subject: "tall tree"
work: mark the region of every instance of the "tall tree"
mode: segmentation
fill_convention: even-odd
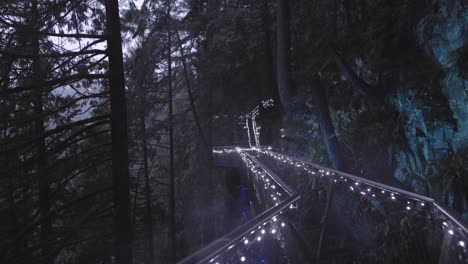
[[[180,37],[180,34],[177,30],[176,34],[180,53],[181,53],[181,60],[183,68],[183,72],[186,84],[187,90],[188,95],[191,108],[195,123],[199,134],[203,144],[206,149],[210,151],[208,143],[205,137],[198,113],[195,104],[195,102],[191,86],[191,83],[188,69],[186,59],[185,52],[184,50],[182,41]]]
[[[289,112],[294,108],[294,104],[292,100],[292,92],[289,73],[289,68],[290,40],[289,17],[289,8],[287,0],[277,0],[277,22],[276,20],[277,26],[276,67],[278,91],[280,98],[282,104],[285,110]]]
[[[112,156],[112,166],[114,206],[114,229],[115,247],[114,252],[117,264],[128,264],[133,262],[132,257],[132,232],[130,212],[130,188],[128,162],[127,107],[126,109],[125,85],[122,48],[120,28],[121,28],[120,22],[118,0],[105,0],[107,24],[106,22],[108,38],[109,77],[111,112]]]
[[[155,262],[154,250],[152,208],[152,190],[150,182],[150,176],[148,148],[146,119],[147,109],[147,101],[146,90],[148,81],[146,79],[152,77],[151,72],[152,68],[148,64],[148,48],[144,42],[141,49],[136,51],[142,55],[135,57],[142,66],[134,76],[138,91],[139,102],[138,106],[139,132],[139,136],[141,140],[141,148],[143,151],[143,163],[144,185],[145,206],[144,221],[144,233],[146,246],[145,251],[145,263],[150,264]]]
[[[50,189],[47,170],[48,164],[48,158],[46,146],[45,137],[42,137],[45,131],[43,117],[43,87],[41,86],[33,90],[35,122],[35,134],[41,138],[36,143],[37,153],[36,151],[37,165],[37,169],[39,192],[39,209],[42,220],[41,227],[42,253],[45,254],[47,244],[52,232],[52,225],[51,218],[49,213],[51,208],[50,193]],[[39,18],[38,4],[37,0],[31,0],[31,50],[34,57],[32,63],[32,83],[38,83],[42,82],[41,66],[39,36],[39,32],[41,28],[41,24]]]
[[[169,109],[168,113],[169,139],[169,259],[170,263],[176,263],[176,234],[175,211],[175,183],[174,160],[174,150],[173,127],[174,127],[173,120],[173,98],[172,75],[172,49],[171,40],[172,36],[171,27],[171,1],[169,0],[167,2],[167,59],[168,67],[167,65],[168,73],[168,97]]]

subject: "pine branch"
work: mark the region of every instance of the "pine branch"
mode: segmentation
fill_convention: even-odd
[[[85,79],[88,80],[101,79],[108,78],[108,74],[76,74],[74,75],[73,75],[57,79],[40,82],[36,84],[29,85],[17,87],[12,89],[7,89],[0,92],[0,96],[4,95],[9,94],[28,91],[38,88],[46,86],[52,86],[57,85],[59,84],[64,85],[68,83],[77,81]]]
[[[93,49],[91,50],[84,50],[76,52],[53,53],[49,54],[38,54],[40,55],[27,54],[17,53],[12,51],[0,50],[0,55],[10,56],[18,58],[28,59],[39,58],[58,58],[72,56],[91,54],[107,54],[106,50]]]
[[[101,39],[105,39],[106,37],[106,35],[93,34],[82,34],[78,33],[72,34],[61,33],[47,32],[40,32],[41,35],[52,36],[56,37],[73,38],[90,38]]]

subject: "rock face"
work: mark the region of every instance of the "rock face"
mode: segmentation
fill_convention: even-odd
[[[468,147],[468,82],[467,73],[458,68],[456,62],[460,59],[457,51],[468,44],[468,5],[462,1],[456,0],[444,0],[442,1],[436,1],[439,8],[435,10],[422,19],[417,28],[418,38],[419,43],[426,53],[437,60],[446,71],[446,75],[441,83],[442,91],[447,98],[454,117],[457,122],[457,128],[451,140],[452,145],[455,151]]]
[[[419,22],[416,31],[418,44],[430,58],[434,58],[445,73],[440,82],[440,90],[447,100],[447,104],[429,108],[427,103],[437,98],[428,98],[429,101],[416,96],[417,91],[403,88],[397,90],[390,100],[395,106],[397,110],[407,118],[404,125],[404,131],[410,150],[402,150],[396,153],[394,157],[395,164],[394,177],[400,181],[410,185],[416,192],[428,194],[434,196],[435,186],[431,185],[431,175],[437,175],[437,170],[441,168],[437,162],[468,147],[468,82],[467,73],[460,69],[458,62],[462,59],[459,51],[468,44],[468,8],[461,0],[434,1],[434,8]],[[437,107],[449,108],[446,112],[453,116],[454,122],[435,117],[433,113]],[[446,202],[453,206],[454,201],[453,194],[449,194]],[[467,211],[467,203],[463,198],[461,209]]]
[[[468,183],[459,161],[468,150],[468,72],[467,68],[468,34],[468,4],[460,0],[432,0],[432,4],[420,8],[429,10],[422,15],[418,6],[412,6],[413,10],[408,11],[400,7],[386,6],[385,12],[393,15],[376,15],[369,27],[371,33],[385,38],[367,38],[372,47],[358,53],[349,48],[348,53],[354,59],[351,64],[352,70],[364,81],[387,92],[385,106],[358,108],[354,105],[364,105],[363,101],[352,100],[360,97],[352,89],[341,71],[336,79],[332,76],[329,88],[330,106],[336,132],[353,174],[357,174],[390,184],[399,184],[418,193],[430,196],[462,212],[468,213],[467,197],[464,189]],[[287,137],[283,138],[291,154],[296,155],[301,152],[315,162],[321,163],[319,156],[327,156],[318,146],[321,141],[317,134],[311,133],[319,129],[306,123],[299,127],[291,120],[283,120],[283,127],[286,127]],[[306,89],[299,89],[304,92],[298,96],[307,107],[294,121],[308,120],[311,124],[315,124],[314,117],[308,117],[310,113],[314,114],[314,108],[308,105]],[[342,56],[345,56],[347,50],[344,46]],[[375,4],[375,8],[383,8],[379,5]],[[398,23],[406,19],[412,21]],[[399,35],[404,29],[409,31]],[[397,45],[391,42],[402,42]],[[393,23],[399,25],[392,28]],[[355,37],[350,35],[347,40]]]

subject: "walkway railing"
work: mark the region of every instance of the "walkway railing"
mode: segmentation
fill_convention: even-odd
[[[253,148],[248,151],[280,176],[303,196],[299,205],[300,210],[293,216],[300,229],[307,230],[312,224],[314,216],[307,215],[303,211],[312,211],[315,215],[317,229],[321,229],[326,218],[325,245],[321,252],[322,258],[334,257],[342,251],[352,252],[345,257],[353,258],[360,262],[375,263],[468,263],[467,245],[468,239],[468,231],[460,219],[431,198],[366,179],[330,169],[278,153],[265,148]],[[316,231],[304,232],[313,248],[319,248],[320,232]],[[324,211],[325,196],[331,192],[331,208],[327,215]]]
[[[257,252],[260,244],[267,240],[271,240],[281,236],[281,229],[286,227],[287,224],[284,217],[285,211],[295,203],[300,197],[297,193],[288,186],[276,175],[263,166],[253,157],[248,153],[239,148],[218,148],[213,151],[215,159],[224,160],[237,159],[240,157],[250,182],[255,188],[257,197],[264,211],[253,219],[242,225],[226,235],[216,240],[212,243],[188,257],[178,262],[179,264],[208,263],[240,263],[245,262],[250,263],[252,259],[257,257]]]
[[[249,263],[249,258],[256,249],[252,242],[266,233],[276,232],[286,220],[286,213],[305,239],[310,250],[320,257],[319,261],[327,261],[337,263],[444,263],[468,263],[467,243],[468,239],[468,231],[459,218],[431,198],[366,179],[330,169],[274,152],[267,148],[254,148],[244,149],[243,148],[218,148],[214,150],[215,158],[227,160],[240,158],[248,173],[249,180],[256,192],[257,197],[265,210],[262,214],[179,263]],[[330,210],[326,212],[325,203],[329,194],[331,197]],[[321,230],[325,230],[324,236],[319,235]]]

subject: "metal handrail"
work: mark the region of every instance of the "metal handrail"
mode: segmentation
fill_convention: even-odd
[[[275,182],[282,188],[291,196],[297,194],[297,192],[286,184],[280,177],[273,172],[267,167],[257,159],[248,153],[247,154],[244,150],[243,153],[245,153],[247,155],[255,162],[266,172],[270,175]]]
[[[233,231],[211,243],[207,246],[188,257],[178,262],[180,264],[206,263],[233,247],[234,244],[239,242],[244,237],[263,223],[268,221],[295,202],[300,198],[300,195],[293,189],[285,183],[282,179],[256,158],[248,152],[253,151],[261,151],[266,155],[265,150],[275,155],[280,156],[290,162],[294,162],[294,165],[308,166],[318,170],[329,172],[330,177],[341,177],[373,187],[405,196],[412,199],[427,202],[440,211],[447,219],[451,221],[463,231],[468,234],[468,230],[461,219],[444,206],[438,203],[432,198],[381,183],[328,168],[279,153],[272,151],[263,147],[241,148],[234,146],[228,146],[224,147],[216,147],[212,149],[226,153],[234,151],[237,153],[243,153],[253,162],[270,176],[273,181],[286,192],[289,196],[277,205],[270,208],[250,221],[240,226]]]
[[[267,151],[287,158],[297,162],[311,166],[317,169],[324,170],[334,173],[332,176],[342,176],[352,180],[366,184],[371,186],[390,191],[404,195],[409,197],[415,199],[427,202],[431,204],[457,225],[461,229],[468,234],[468,229],[463,222],[463,220],[453,212],[452,212],[444,206],[437,202],[432,198],[395,187],[356,176],[343,172],[324,167],[310,162],[305,161],[283,154],[272,151],[267,149]],[[256,151],[261,150],[261,148],[252,148],[251,151]]]
[[[255,230],[263,223],[270,220],[272,218],[277,215],[283,210],[287,208],[291,204],[297,201],[300,197],[300,195],[296,195],[288,197],[284,200],[277,206],[272,207],[248,222],[240,226],[231,232],[224,236],[216,240],[207,246],[198,251],[182,260],[176,263],[180,264],[184,264],[205,263],[209,261],[215,257],[219,255],[224,251],[229,250],[228,248],[236,243],[241,240],[244,236],[248,235],[251,231]]]
[[[270,208],[246,223],[240,226],[231,232],[209,244],[209,245],[199,250],[187,257],[176,263],[181,264],[185,264],[204,263],[208,262],[220,254],[224,251],[229,250],[230,247],[241,240],[244,236],[248,235],[251,231],[255,230],[262,224],[268,221],[295,202],[300,199],[300,195],[287,185],[275,174],[248,153],[242,152],[245,154],[268,174],[289,196],[278,204]],[[223,148],[217,147],[213,149],[230,149],[228,148]]]

